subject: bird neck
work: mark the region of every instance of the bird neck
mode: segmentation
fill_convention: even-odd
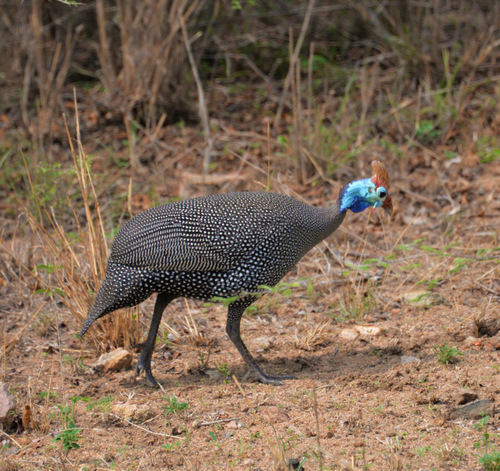
[[[321,215],[318,219],[320,221],[320,225],[317,229],[317,233],[321,240],[322,240],[332,234],[342,223],[346,215],[347,211],[340,211],[340,202],[338,199],[333,205],[326,208],[317,208]]]

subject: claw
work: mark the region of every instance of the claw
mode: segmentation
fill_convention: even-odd
[[[262,372],[260,372],[259,376],[259,380],[265,384],[271,384],[280,386],[283,385],[283,381],[287,380],[296,379],[296,377],[292,375],[269,375]]]
[[[284,384],[283,381],[287,380],[298,379],[293,375],[270,375],[265,373],[259,369],[250,368],[247,372],[243,378],[243,381],[246,381],[250,376],[255,375],[259,381],[265,384],[270,384],[278,386],[282,386]]]
[[[155,388],[161,388],[160,384],[156,381],[152,373],[151,368],[151,358],[146,358],[146,356],[143,357],[142,353],[141,353],[135,369],[137,375],[139,376],[144,372],[147,379],[151,386]]]

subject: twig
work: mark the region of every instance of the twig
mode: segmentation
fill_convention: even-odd
[[[0,433],[4,435],[10,440],[15,443],[15,445],[19,447],[19,448],[23,448],[21,444],[18,442],[11,436],[6,433],[2,430],[0,428]]]
[[[191,48],[184,19],[183,17],[180,17],[182,33],[186,50],[189,60],[198,92],[199,104],[199,111],[206,144],[204,152],[203,165],[203,172],[205,176],[209,172],[210,157],[213,144],[210,131],[207,107],[206,106],[205,97],[202,85]]]
[[[498,292],[487,287],[475,280],[473,280],[473,283],[477,286],[478,286],[488,292],[494,295],[498,295]]]
[[[207,426],[219,423],[229,422],[234,420],[234,421],[243,419],[247,417],[248,416],[242,416],[238,417],[235,417],[224,419],[215,420],[215,421],[204,422],[197,424],[197,427]]]
[[[174,439],[184,438],[185,440],[185,437],[176,436],[163,433],[154,432],[144,427],[142,427],[132,422],[127,419],[120,417],[113,413],[109,414],[113,416],[120,420],[122,420],[128,425],[130,425],[142,430],[146,432],[147,433],[168,438],[176,438]]]
[[[274,127],[277,128],[281,118],[284,104],[293,76],[295,69],[295,64],[298,58],[309,24],[311,16],[314,6],[315,0],[309,0],[307,8],[298,39],[290,61],[289,68],[285,81],[277,112],[274,121]]]
[[[328,384],[316,387],[316,388],[313,389],[316,391],[318,391],[322,389],[334,388],[338,387],[338,384],[334,383],[330,383],[332,384]]]

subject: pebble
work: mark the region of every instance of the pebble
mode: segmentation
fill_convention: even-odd
[[[131,353],[124,349],[117,349],[102,355],[101,356],[96,363],[93,368],[97,371],[101,371],[104,373],[130,369],[132,363],[133,357]]]
[[[356,325],[354,328],[360,335],[365,336],[377,336],[381,334],[382,333],[382,329],[380,327],[371,325]]]
[[[454,403],[458,405],[462,405],[470,403],[475,400],[478,399],[478,396],[473,390],[463,388],[453,392],[451,395],[451,397]]]
[[[419,358],[413,356],[403,355],[400,358],[401,364],[409,364],[411,363],[420,361]]]
[[[345,328],[340,332],[339,337],[344,340],[351,341],[355,340],[359,337],[359,333],[354,329],[350,328]]]
[[[490,400],[486,399],[482,399],[477,401],[457,408],[451,411],[449,415],[453,419],[461,419],[478,420],[485,416],[485,415],[494,416],[495,411],[494,404]]]
[[[448,301],[444,297],[437,293],[423,290],[413,291],[405,293],[401,296],[401,299],[412,305],[423,308],[426,308],[437,305],[449,305]]]
[[[152,410],[148,405],[144,405],[128,403],[122,403],[113,405],[113,412],[118,416],[124,420],[142,423],[151,418],[154,414]]]
[[[0,422],[4,422],[8,417],[10,413],[14,406],[14,402],[12,397],[8,391],[6,384],[0,381]]]

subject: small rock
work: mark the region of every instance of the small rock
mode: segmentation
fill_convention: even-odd
[[[130,369],[132,363],[133,357],[131,353],[124,349],[118,349],[102,355],[94,366],[94,370],[105,373],[110,372],[114,372],[122,370]]]
[[[136,422],[144,422],[149,419],[154,415],[150,407],[146,405],[141,405],[129,403],[122,403],[113,405],[113,412],[123,420],[131,421]]]
[[[290,458],[288,462],[288,465],[289,469],[294,470],[298,470],[300,466],[300,459],[294,458]]]
[[[355,329],[351,328],[345,328],[344,330],[343,328],[339,335],[340,338],[347,341],[351,341],[356,340],[359,336],[359,334]]]
[[[476,420],[480,419],[486,415],[489,415],[490,417],[494,416],[495,411],[494,404],[490,400],[486,399],[482,399],[477,401],[452,410],[449,415],[453,419],[463,419]]]
[[[448,301],[444,297],[437,293],[423,290],[418,290],[420,291],[415,291],[404,293],[401,297],[402,300],[422,308],[426,308],[437,305],[449,305]]]
[[[241,424],[239,421],[233,420],[229,422],[225,425],[225,428],[230,429],[237,429],[241,428]]]
[[[401,364],[409,364],[411,363],[420,361],[419,358],[413,356],[403,355],[400,358]]]
[[[451,398],[455,404],[460,405],[467,404],[471,402],[476,400],[479,396],[474,392],[469,389],[467,389],[463,388],[456,391],[455,391],[451,394]]]
[[[379,327],[370,325],[357,325],[353,328],[363,336],[377,336],[381,334],[383,330]]]
[[[14,402],[11,395],[9,393],[6,384],[0,381],[0,421],[3,423],[8,417],[10,412],[14,407]]]

